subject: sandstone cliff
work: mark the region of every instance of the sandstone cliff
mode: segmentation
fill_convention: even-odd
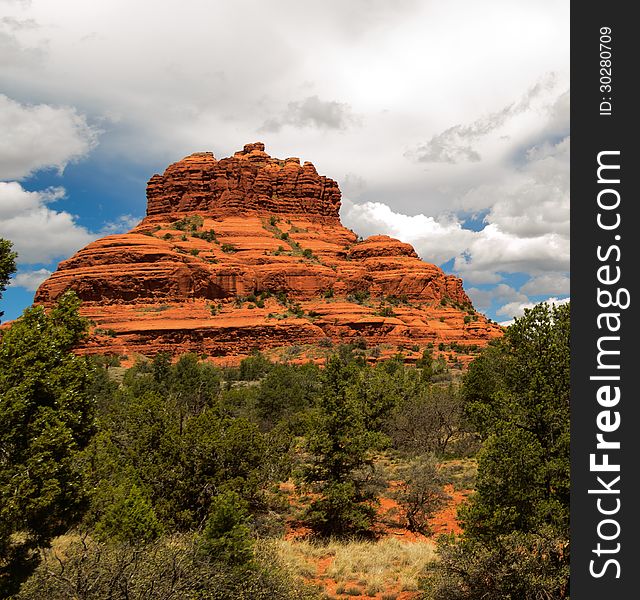
[[[83,301],[82,313],[96,323],[91,337],[82,349],[85,353],[152,354],[165,350],[174,354],[192,351],[232,362],[253,351],[358,340],[384,356],[403,348],[410,359],[428,345],[450,354],[451,344],[461,356],[468,356],[466,349],[485,345],[502,330],[474,310],[459,278],[444,273],[438,266],[421,261],[410,245],[382,235],[362,240],[339,222],[340,191],[335,181],[319,175],[311,163],[292,158],[281,160],[268,156],[262,143],[253,143],[228,158],[218,160],[210,153],[196,153],[168,167],[163,175],[153,175],[147,186],[147,217],[129,233],[108,236],[92,243],[58,266],[57,270],[37,291],[35,303],[49,304],[68,288],[74,289]]]

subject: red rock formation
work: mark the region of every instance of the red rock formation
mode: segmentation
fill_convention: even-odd
[[[363,338],[383,356],[410,347],[415,357],[428,344],[437,348],[483,346],[502,330],[474,311],[459,278],[444,273],[438,266],[421,261],[410,245],[382,235],[361,241],[339,222],[340,192],[334,180],[318,175],[312,164],[293,158],[281,160],[268,157],[262,143],[254,143],[229,158],[218,160],[210,153],[196,153],[168,167],[164,174],[151,177],[147,189],[148,205],[146,218],[128,234],[108,236],[92,243],[61,264],[56,272],[37,290],[36,303],[51,304],[65,289],[74,289],[83,301],[82,312],[96,323],[92,336],[81,350],[88,353],[153,354],[165,350],[175,354],[191,351],[234,360],[256,349],[265,350],[310,344],[329,338],[338,343]]]
[[[320,215],[339,221],[340,191],[336,182],[328,178],[318,175],[313,165],[307,161],[301,166],[298,158],[274,159],[264,152],[264,143],[246,144],[243,150],[219,161],[210,152],[196,153],[168,167],[163,175],[155,175],[150,179],[147,189],[147,216],[165,215],[181,212],[202,212],[212,215],[225,215],[243,212],[272,212],[281,214]]]

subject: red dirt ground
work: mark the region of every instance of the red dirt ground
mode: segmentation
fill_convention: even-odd
[[[392,537],[408,542],[421,542],[434,541],[439,535],[449,533],[461,534],[462,530],[457,520],[457,507],[470,495],[470,490],[455,490],[451,484],[445,486],[444,490],[449,497],[444,507],[433,516],[429,522],[432,533],[428,536],[413,532],[401,526],[396,515],[399,509],[399,505],[394,499],[383,496],[379,498],[378,517],[378,523],[375,533],[379,538]],[[334,560],[334,556],[328,555],[320,558],[316,563],[316,576],[306,580],[309,583],[321,586],[330,598],[351,598],[351,596],[337,593],[338,582],[324,575]],[[420,592],[401,591],[396,589],[390,588],[371,596],[363,594],[356,597],[360,600],[381,600],[384,595],[394,594],[397,600],[413,600],[419,596]],[[302,539],[311,535],[311,530],[293,519],[286,524],[285,540]],[[296,496],[294,483],[288,482],[280,485],[280,489],[288,493],[292,505],[298,507],[303,506]],[[360,588],[358,581],[341,582],[345,588]],[[395,488],[398,482],[389,482],[389,489]]]

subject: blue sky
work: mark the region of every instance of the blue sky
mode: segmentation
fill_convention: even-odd
[[[250,141],[264,140],[271,155],[313,161],[319,172],[337,180],[343,192],[342,222],[364,236],[383,232],[413,244],[422,258],[462,277],[475,306],[499,322],[507,322],[532,303],[549,299],[567,300],[569,292],[569,3],[549,0],[526,3],[460,0],[444,3],[375,0],[327,1],[313,6],[287,0],[218,5],[202,0],[90,3],[73,0],[0,0],[0,131],[0,236],[12,240],[19,253],[19,271],[0,303],[6,319],[15,318],[32,300],[35,287],[60,261],[102,234],[128,230],[145,212],[145,181],[172,162],[196,151],[210,150],[218,157],[228,156]]]

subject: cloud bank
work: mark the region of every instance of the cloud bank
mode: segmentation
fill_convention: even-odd
[[[74,216],[66,211],[57,211],[49,206],[64,197],[64,189],[57,188],[40,191],[27,191],[17,182],[0,182],[0,237],[13,241],[15,249],[18,253],[18,259],[21,264],[47,263],[68,256],[97,237],[85,228],[77,224]]]
[[[37,258],[27,234],[50,222],[68,242],[47,240],[41,257],[60,257],[99,231],[118,232],[145,209],[143,195],[120,208],[125,217],[110,212],[102,224],[83,227],[80,223],[96,223],[100,214],[92,198],[81,197],[64,177],[68,164],[79,170],[86,155],[123,181],[143,181],[166,165],[194,151],[209,150],[226,157],[248,142],[263,140],[270,155],[313,161],[319,172],[340,181],[345,197],[342,215],[347,225],[362,234],[387,233],[412,242],[424,259],[446,264],[480,292],[504,285],[515,291],[512,299],[497,291],[489,306],[493,314],[507,304],[568,294],[569,5],[553,0],[523,3],[508,0],[437,2],[365,0],[335,0],[303,5],[296,1],[227,3],[187,0],[178,9],[168,2],[114,0],[91,7],[72,0],[1,1],[0,31],[0,125],[7,134],[0,143],[0,179],[20,185],[4,189],[4,211],[11,211],[7,228],[30,261]],[[52,182],[34,186],[29,176],[53,172]],[[67,190],[65,195],[45,189],[50,185]]]
[[[85,156],[97,143],[98,131],[88,125],[86,117],[80,114],[71,106],[56,107],[45,104],[30,105],[22,104],[0,93],[0,129],[3,133],[0,137],[0,179],[22,179],[36,171],[45,168],[55,168],[61,172],[68,164]]]

